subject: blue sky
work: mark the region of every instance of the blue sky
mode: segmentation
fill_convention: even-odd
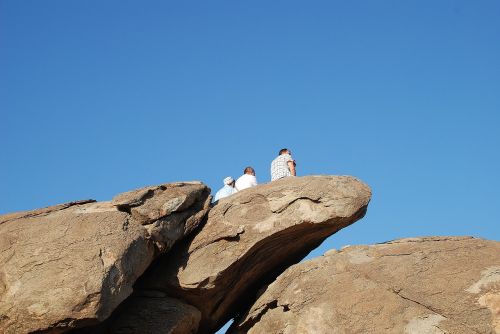
[[[373,197],[366,218],[328,239],[311,257],[347,244],[375,243],[402,237],[430,235],[471,235],[500,241],[500,157],[500,1],[91,1],[36,1],[0,0],[0,138],[2,151],[0,169],[0,213],[32,209],[85,198],[108,200],[118,193],[147,185],[184,180],[202,180],[216,192],[225,176],[238,177],[246,165],[254,166],[259,182],[269,182],[269,164],[281,147],[290,147],[297,162],[298,175],[336,174],[357,176],[373,188]]]

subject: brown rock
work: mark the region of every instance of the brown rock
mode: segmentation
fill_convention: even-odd
[[[25,333],[35,331],[63,332],[69,329],[94,324],[106,318],[132,291],[132,286],[160,251],[165,251],[178,239],[191,230],[200,222],[207,210],[210,201],[208,188],[200,183],[177,183],[147,188],[118,196],[113,202],[80,201],[32,211],[0,216],[0,329],[6,333]]]
[[[325,238],[359,219],[365,214],[371,194],[369,187],[355,178],[344,176],[309,176],[307,177],[291,177],[245,190],[222,200],[211,209],[206,224],[189,243],[175,248],[151,270],[146,275],[138,286],[143,289],[163,291],[171,296],[182,299],[198,308],[202,314],[200,332],[209,332],[218,328],[231,318],[252,296],[254,290],[275,277],[289,265],[297,262],[311,250],[318,246]]]
[[[120,194],[113,199],[111,203],[122,211],[130,213],[133,221],[139,224],[144,225],[152,239],[154,240],[159,250],[165,251],[171,248],[174,243],[185,235],[189,234],[193,229],[197,227],[206,214],[208,210],[209,201],[208,196],[210,190],[199,182],[181,182],[149,187],[136,190]]]
[[[140,333],[157,334],[178,334],[197,333],[199,323],[201,316],[200,312],[194,307],[172,298],[166,297],[143,297],[133,296],[127,300],[123,306],[120,306],[120,311],[117,317],[113,320],[107,333],[114,334],[136,334]]]
[[[327,252],[325,256],[292,266],[267,288],[250,309],[231,329],[231,333],[404,333],[412,334],[439,333],[467,334],[472,333],[500,333],[500,243],[467,237],[433,237],[404,239],[377,245],[348,247],[338,252],[334,251]]]

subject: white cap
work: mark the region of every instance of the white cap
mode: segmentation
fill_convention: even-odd
[[[223,182],[225,185],[229,185],[233,183],[234,181],[234,179],[233,178],[229,176],[230,177],[226,177],[223,181]]]

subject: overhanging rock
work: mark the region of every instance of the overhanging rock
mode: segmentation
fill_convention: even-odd
[[[200,332],[213,332],[231,318],[254,297],[257,290],[289,266],[297,262],[329,236],[364,216],[371,197],[370,187],[355,178],[346,176],[309,176],[305,177],[290,177],[242,191],[220,201],[210,210],[206,224],[193,238],[175,247],[152,267],[137,284],[137,289],[162,291],[171,296],[185,301],[201,311]]]

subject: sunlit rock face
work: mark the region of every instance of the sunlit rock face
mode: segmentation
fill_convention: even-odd
[[[112,202],[79,201],[32,211],[9,214],[0,216],[0,333],[28,333],[38,331],[55,333],[95,324],[106,319],[121,302],[131,294],[133,284],[157,256],[167,251],[179,240],[198,226],[209,209],[210,189],[198,182],[188,182],[148,187],[119,195]]]
[[[109,202],[79,201],[31,211],[0,216],[0,333],[60,333],[70,331],[74,334],[197,333],[213,333],[228,320],[236,317],[230,333],[500,333],[500,243],[468,237],[438,237],[410,238],[369,246],[350,246],[339,251],[331,250],[321,257],[297,264],[307,254],[329,236],[363,217],[371,198],[371,189],[358,179],[347,176],[290,177],[244,190],[211,205],[210,189],[199,182],[181,182],[143,188],[120,194]]]
[[[439,333],[467,334],[472,333],[500,333],[500,243],[471,237],[429,237],[403,239],[377,245],[348,247],[339,251],[332,250],[320,257],[290,267],[265,289],[253,305],[234,324],[229,333],[406,333],[410,334]]]
[[[291,177],[245,190],[221,200],[210,210],[206,224],[188,241],[184,242],[155,264],[136,285],[137,289],[161,291],[171,296],[185,301],[201,311],[200,332],[213,332],[250,303],[257,291],[290,265],[297,262],[329,236],[363,217],[371,197],[371,190],[367,185],[355,178],[346,176],[309,176],[305,177]]]

